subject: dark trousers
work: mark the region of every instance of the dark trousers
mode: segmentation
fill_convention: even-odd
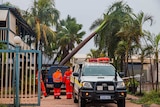
[[[54,83],[54,97],[60,96],[61,92],[61,87],[62,83],[61,82],[59,83]]]

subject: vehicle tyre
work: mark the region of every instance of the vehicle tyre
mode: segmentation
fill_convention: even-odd
[[[78,103],[79,107],[86,107],[86,102],[84,98],[83,100],[83,98],[79,96],[78,101]]]
[[[117,100],[117,106],[120,107],[125,107],[125,99],[126,98]]]
[[[74,103],[78,103],[78,99],[76,97],[75,92],[73,92],[73,97]]]

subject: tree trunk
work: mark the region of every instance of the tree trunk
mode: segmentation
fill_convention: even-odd
[[[124,67],[123,62],[123,58],[124,60],[123,55],[121,55],[121,65],[120,68],[122,73],[123,71],[123,65]]]
[[[140,78],[140,96],[142,93],[142,78],[143,66],[143,58],[141,58],[141,65]]]
[[[59,63],[59,65],[63,65],[73,56],[87,43],[91,38],[95,36],[96,32],[93,32],[92,34],[83,41],[70,53]]]
[[[153,76],[153,72],[152,67],[151,56],[150,58],[150,68],[151,66],[150,70],[151,78],[152,88],[154,91],[154,87]]]
[[[158,62],[158,50],[156,53],[156,64],[157,70],[157,74],[156,87],[156,93],[158,90],[158,72],[159,74],[158,69],[159,71]]]
[[[159,80],[158,76],[158,72],[159,74],[158,70],[159,70],[158,66],[158,62],[156,63],[157,69],[157,75],[156,88],[156,93],[158,90],[158,78]]]
[[[131,58],[132,67],[132,71],[133,81],[133,88],[135,89],[136,88],[135,85],[135,80],[134,76],[133,63],[133,59]],[[136,90],[135,91],[134,89],[133,94],[135,94]]]

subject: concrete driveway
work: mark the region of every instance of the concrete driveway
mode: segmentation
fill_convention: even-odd
[[[78,104],[74,103],[73,100],[74,99],[66,99],[66,96],[64,95],[61,96],[62,99],[54,99],[53,95],[51,95],[45,98],[43,97],[41,100],[41,106],[39,107],[78,107]],[[117,105],[115,104],[98,104],[95,102],[91,104],[87,104],[87,107],[117,107]],[[126,107],[143,107],[140,105],[134,104],[132,103],[128,100],[126,100]],[[131,96],[130,95],[127,97],[132,97],[133,99],[137,97]]]

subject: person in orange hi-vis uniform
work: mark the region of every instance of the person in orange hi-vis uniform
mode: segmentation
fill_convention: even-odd
[[[47,97],[46,89],[42,78],[42,75],[40,75],[40,84],[41,90],[45,98],[46,97]],[[38,69],[36,72],[36,82],[38,85]]]
[[[61,99],[60,96],[61,92],[62,78],[62,74],[60,69],[57,69],[56,72],[54,72],[52,76],[54,84],[54,98],[57,99]]]
[[[72,86],[70,82],[70,77],[72,73],[71,69],[69,67],[64,74],[64,76],[63,80],[65,84],[66,88],[66,97],[67,99],[71,99],[72,97]]]

